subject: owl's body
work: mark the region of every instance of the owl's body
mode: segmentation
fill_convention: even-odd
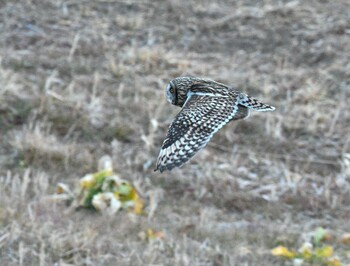
[[[160,171],[169,170],[182,165],[195,155],[194,154],[205,146],[216,132],[226,124],[231,121],[248,117],[250,109],[258,111],[274,111],[274,107],[264,104],[253,98],[230,87],[212,80],[192,77],[177,77],[168,84],[166,91],[167,100],[171,103],[182,108],[182,109],[171,124],[168,131],[166,138],[163,143],[158,159],[156,169]]]

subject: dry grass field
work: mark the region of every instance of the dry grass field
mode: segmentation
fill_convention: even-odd
[[[1,0],[0,5],[0,265],[292,265],[271,255],[270,250],[280,244],[297,249],[317,227],[326,228],[334,238],[350,231],[350,9],[350,0],[248,0],[189,1],[103,0],[33,0],[11,1]],[[277,108],[273,113],[252,113],[249,119],[237,121],[226,126],[214,136],[210,144],[185,166],[172,172],[154,173],[155,161],[169,124],[180,109],[167,103],[165,97],[165,85],[174,77],[187,74],[208,77],[233,86]],[[89,210],[73,211],[66,206],[49,200],[59,181],[72,185],[84,174],[96,171],[98,158],[106,154],[111,156],[117,173],[137,186],[146,203],[145,215],[137,216],[121,211],[111,218]],[[333,241],[334,254],[344,263],[350,263],[350,246]],[[163,239],[147,242],[138,235],[149,228],[164,232]]]

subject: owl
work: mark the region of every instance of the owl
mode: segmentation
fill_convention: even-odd
[[[250,109],[257,111],[274,111],[274,107],[263,103],[227,85],[208,79],[193,77],[178,77],[169,82],[166,88],[166,97],[168,102],[182,108],[169,127],[167,134],[160,151],[156,165],[155,171],[159,170],[161,172],[182,166],[200,150],[205,147],[215,133],[225,125],[231,121],[246,118],[249,116]]]

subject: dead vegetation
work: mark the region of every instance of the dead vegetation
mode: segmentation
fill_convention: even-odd
[[[74,1],[28,0],[24,1],[4,1],[0,4],[0,259],[3,265],[281,265],[281,261],[270,255],[270,250],[279,244],[297,247],[311,231],[320,225],[334,234],[350,233],[350,114],[348,104],[350,93],[350,4],[347,0],[275,1],[112,1]],[[179,110],[165,102],[164,89],[169,79],[184,74],[203,76],[234,85],[277,108],[274,113],[252,115],[249,119],[230,124],[217,134],[210,145],[184,167],[169,173],[153,173],[153,166],[169,123]],[[152,202],[151,215],[136,217],[119,213],[114,217],[106,217],[87,211],[72,212],[48,200],[58,182],[72,183],[83,175],[96,169],[97,160],[106,153],[112,156],[117,174],[137,184],[147,203]],[[137,235],[148,228],[162,230],[165,234],[162,240],[149,243]],[[336,244],[337,254],[343,262],[350,263],[349,246]]]

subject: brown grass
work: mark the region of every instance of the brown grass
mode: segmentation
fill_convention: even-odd
[[[281,261],[270,256],[270,249],[281,243],[296,248],[317,226],[323,226],[335,234],[350,232],[350,113],[348,105],[350,94],[350,4],[348,0],[277,1],[273,0],[255,1],[116,1],[92,0],[80,1],[25,0],[0,2],[0,265],[281,265]],[[183,74],[203,76],[233,85],[278,108],[274,113],[254,114],[247,120],[232,123],[219,132],[208,147],[181,169],[161,174],[153,172],[156,157],[170,122],[179,109],[166,103],[164,89],[168,80]],[[47,199],[59,181],[71,184],[84,174],[95,171],[97,160],[104,154],[110,154],[119,175],[138,184],[145,200],[152,203],[152,215],[137,217],[121,212],[114,217],[105,217],[89,211],[74,211]],[[138,237],[139,233],[152,227],[165,233],[164,240],[148,243]],[[349,247],[335,246],[341,260],[350,263]]]

